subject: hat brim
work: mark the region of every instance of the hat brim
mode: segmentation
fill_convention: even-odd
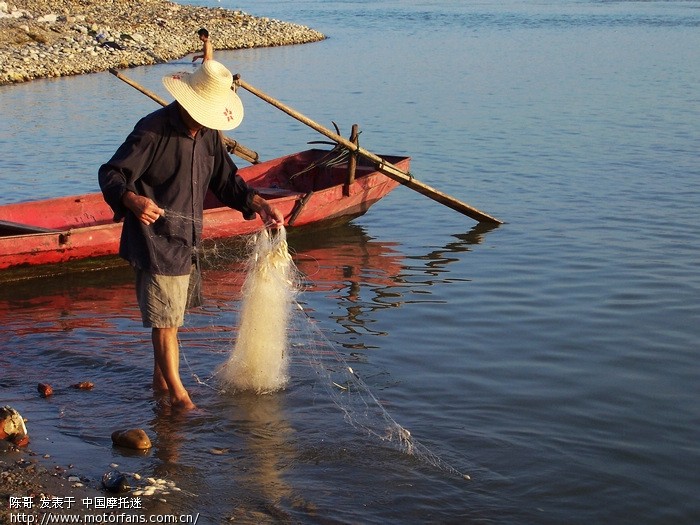
[[[177,75],[165,76],[162,81],[165,87],[191,116],[198,123],[208,128],[218,130],[230,130],[236,128],[243,120],[244,112],[241,100],[233,90],[226,94],[226,99],[211,100],[204,98],[194,91],[185,80],[190,73],[184,72]]]

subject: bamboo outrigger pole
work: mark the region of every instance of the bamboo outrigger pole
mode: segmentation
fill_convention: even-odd
[[[411,174],[404,171],[378,156],[362,148],[353,142],[335,133],[275,99],[257,89],[241,79],[239,75],[234,75],[234,83],[267,102],[346,148],[370,160],[376,164],[376,169],[393,179],[406,186],[479,222],[498,224],[503,224],[503,222],[450,196],[414,179]]]
[[[221,134],[224,145],[226,146],[229,152],[253,164],[256,164],[260,162],[258,153],[245,147],[236,141]],[[139,84],[122,74],[114,68],[110,68],[109,72],[121,80],[130,85],[150,98],[163,106],[168,105],[168,102],[161,98],[156,94],[141,86]]]

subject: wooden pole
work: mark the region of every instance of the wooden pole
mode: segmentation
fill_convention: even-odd
[[[245,147],[236,141],[221,134],[223,142],[229,152],[253,164],[256,164],[260,162],[258,153]],[[141,86],[118,71],[110,67],[109,72],[121,80],[130,85],[150,98],[164,107],[169,103],[156,94]]]
[[[348,160],[348,172],[346,185],[344,187],[344,194],[349,197],[350,187],[354,182],[356,173],[357,159],[357,155],[353,152],[350,156]],[[350,141],[357,146],[359,144],[358,140],[359,133],[357,124],[353,124],[351,130]]]
[[[495,224],[504,224],[500,220],[489,215],[427,185],[418,181],[409,173],[405,172],[396,166],[328,129],[279,101],[260,91],[241,79],[239,75],[234,75],[234,83],[267,102],[351,151],[359,154],[375,163],[377,170],[404,185],[420,193],[477,221]]]

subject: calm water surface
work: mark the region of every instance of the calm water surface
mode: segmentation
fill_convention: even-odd
[[[240,251],[223,245],[209,260],[205,307],[191,313],[182,335],[183,373],[202,412],[179,420],[157,413],[148,387],[151,364],[149,334],[139,326],[129,270],[115,270],[5,287],[0,292],[0,399],[28,417],[33,449],[96,480],[115,462],[124,470],[174,480],[185,492],[153,507],[156,511],[201,512],[200,523],[221,523],[232,517],[243,523],[698,523],[700,424],[697,343],[700,332],[700,220],[700,94],[700,2],[486,1],[264,1],[232,3],[207,3],[305,24],[327,33],[328,41],[304,46],[219,53],[217,57],[250,83],[327,126],[336,121],[346,136],[354,122],[361,126],[360,144],[374,152],[412,155],[414,176],[508,222],[497,228],[487,228],[402,187],[351,224],[329,232],[291,236],[290,243],[307,287],[298,299],[305,309],[294,321],[292,379],[287,390],[264,398],[219,394],[210,376],[231,350],[244,275]],[[97,190],[96,172],[153,102],[107,73],[0,87],[0,199],[2,203]],[[351,405],[350,422],[335,403],[326,380],[311,364],[312,350],[328,357],[339,355],[351,365],[388,414],[443,463],[442,467],[350,425],[361,419],[384,429],[380,405]],[[244,92],[246,119],[233,136],[268,159],[298,149],[322,137]],[[140,425],[156,443],[149,454],[128,456],[111,447],[111,430]],[[171,71],[191,68],[188,57],[176,63],[128,70],[129,77],[167,98],[159,78]],[[36,382],[51,382],[58,393],[48,401],[36,396]],[[97,383],[92,393],[62,387],[82,379]],[[467,482],[444,465],[472,476]]]

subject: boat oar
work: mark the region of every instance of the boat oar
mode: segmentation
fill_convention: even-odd
[[[267,102],[334,141],[340,145],[374,162],[377,170],[404,185],[479,222],[502,224],[503,222],[450,196],[414,179],[412,175],[378,156],[360,147],[352,141],[346,139],[305,116],[279,101],[262,92],[241,79],[239,75],[234,75],[234,83]]]
[[[256,164],[260,162],[258,153],[245,147],[236,141],[221,134],[224,145],[227,147],[228,151],[253,164]],[[130,85],[150,98],[163,106],[168,105],[168,102],[161,98],[157,95],[122,74],[114,68],[110,68],[109,72],[121,80]]]

